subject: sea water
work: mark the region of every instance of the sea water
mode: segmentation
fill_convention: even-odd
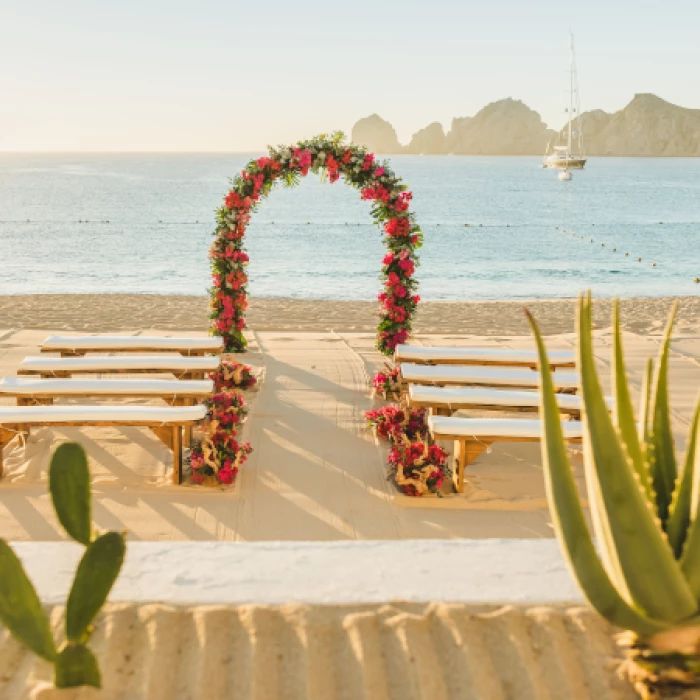
[[[432,300],[568,297],[590,287],[597,296],[698,295],[700,288],[692,279],[700,276],[700,159],[645,159],[591,158],[584,171],[575,171],[571,182],[558,181],[555,171],[543,170],[537,157],[394,156],[390,163],[414,193],[413,208],[425,235],[417,273],[422,298]],[[254,154],[0,154],[0,293],[120,293],[205,294],[210,282],[208,252],[215,223],[214,214],[233,176]],[[254,215],[245,240],[250,257],[250,293],[257,296],[366,300],[376,297],[383,249],[381,232],[372,223],[368,204],[341,181],[331,185],[311,174],[293,191],[279,186]]]

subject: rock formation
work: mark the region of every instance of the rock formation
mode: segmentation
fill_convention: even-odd
[[[446,153],[446,138],[441,123],[435,122],[420,130],[414,134],[409,145],[404,151],[412,154],[442,154]]]
[[[652,94],[637,94],[625,108],[611,115],[598,111],[581,114],[586,152],[590,155],[633,156],[700,156],[700,110],[683,108],[672,104]]]
[[[521,101],[508,98],[487,105],[469,120],[453,120],[453,128],[448,137],[452,147],[452,153],[459,154],[504,155],[541,155],[545,150],[547,143],[554,134],[542,121],[539,114],[529,108]]]
[[[403,149],[400,144],[395,130],[390,123],[384,120],[376,113],[371,116],[361,119],[354,125],[352,130],[351,139],[354,144],[363,146],[367,148],[372,152],[378,154],[393,154],[402,152]]]
[[[352,142],[367,146],[376,153],[397,153],[509,155],[542,155],[548,143],[556,133],[547,128],[537,113],[518,100],[509,98],[489,104],[474,116],[453,119],[450,131],[445,135],[441,125],[436,122],[414,134],[409,147],[402,147],[392,126],[377,115],[360,120],[352,130]],[[700,156],[700,110],[678,107],[652,94],[637,94],[625,108],[611,115],[599,109],[581,114],[585,150],[588,155],[632,156]]]

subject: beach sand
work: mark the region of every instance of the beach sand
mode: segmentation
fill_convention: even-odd
[[[17,439],[5,449],[6,475],[0,483],[0,533],[10,540],[53,540],[64,536],[54,519],[46,489],[46,471],[51,451],[64,439],[80,440],[92,459],[95,521],[100,528],[126,529],[130,538],[146,540],[299,540],[528,537],[549,537],[553,535],[546,505],[539,448],[536,444],[500,443],[483,455],[469,469],[466,493],[445,498],[412,499],[399,494],[385,476],[386,446],[365,429],[363,412],[375,405],[368,390],[369,377],[386,361],[376,350],[369,305],[358,330],[360,305],[338,302],[305,302],[264,300],[250,316],[249,352],[236,357],[251,364],[263,378],[259,390],[251,396],[251,412],[242,437],[251,441],[255,450],[232,488],[176,487],[170,483],[170,455],[151,433],[140,429],[94,428],[35,431],[25,447]],[[175,330],[191,333],[204,326],[205,300],[179,297],[34,297],[0,297],[0,375],[14,375],[23,356],[35,354],[49,332],[94,330],[170,334]],[[519,319],[521,302],[496,302],[493,306],[476,304],[426,304],[425,318],[446,319],[440,333],[417,332],[415,343],[524,347],[532,344]],[[700,385],[700,341],[697,330],[697,299],[685,300],[670,365],[674,429],[681,448]],[[635,392],[641,387],[645,358],[657,353],[669,300],[632,300],[625,305],[630,378]],[[573,349],[572,302],[537,302],[530,305],[550,336],[547,343],[551,349]],[[598,362],[605,377],[609,375],[610,332],[601,309],[596,337]],[[461,321],[447,323],[449,309],[459,310]],[[574,453],[571,458],[580,478],[581,454]],[[161,330],[171,308],[173,329]],[[302,309],[308,309],[307,326],[297,321]],[[279,328],[283,321],[293,329]]]
[[[129,331],[151,329],[190,331],[208,331],[208,297],[165,295],[77,295],[42,295],[0,296],[0,328],[71,330],[81,332]],[[527,335],[530,331],[522,312],[524,305],[535,312],[544,332],[549,334],[568,333],[573,327],[575,300],[569,299],[546,300],[420,302],[413,329],[418,334]],[[376,328],[377,303],[369,301],[341,301],[263,298],[251,298],[247,316],[248,326],[255,330],[371,332]],[[621,300],[624,327],[629,331],[641,333],[655,332],[663,327],[671,302],[670,298],[639,298]],[[677,326],[678,331],[700,330],[700,296],[681,298]],[[594,323],[600,327],[608,327],[610,320],[610,300],[596,300],[594,306]]]
[[[612,639],[610,626],[589,609],[561,606],[481,606],[458,604],[394,604],[388,605],[307,605],[173,606],[158,604],[110,604],[98,620],[92,645],[99,659],[108,700],[177,700],[235,698],[239,700],[567,700],[632,700],[639,696],[616,675],[620,655]],[[38,680],[51,680],[51,668],[6,637],[0,627],[0,700],[27,700],[26,691]],[[63,611],[56,607],[51,610],[54,627],[59,627]]]

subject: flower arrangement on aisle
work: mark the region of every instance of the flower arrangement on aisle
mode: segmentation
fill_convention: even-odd
[[[373,394],[376,396],[386,400],[394,398],[398,399],[400,392],[400,372],[399,367],[392,367],[387,364],[384,370],[378,371],[374,376],[372,382]]]
[[[232,484],[241,466],[246,460],[252,449],[249,443],[239,443],[236,438],[239,428],[247,413],[243,397],[239,392],[224,392],[215,394],[205,402],[209,411],[209,418],[207,422],[205,436],[192,445],[189,456],[193,482],[199,484],[209,481],[225,485]]]
[[[257,382],[256,378],[252,373],[251,367],[241,363],[237,363],[231,360],[223,359],[217,371],[210,373],[209,377],[214,383],[214,392],[219,393],[238,389],[245,390],[252,388]]]
[[[249,259],[243,247],[243,239],[252,215],[279,180],[289,187],[297,185],[309,172],[320,174],[333,183],[342,176],[347,184],[360,191],[361,199],[372,202],[371,216],[385,234],[385,243],[388,250],[383,260],[382,275],[384,289],[378,296],[380,307],[377,341],[377,347],[384,354],[390,354],[398,344],[405,343],[410,334],[412,316],[420,299],[416,292],[418,285],[414,275],[418,262],[417,251],[422,243],[422,235],[410,208],[412,194],[386,162],[379,162],[362,147],[346,143],[342,132],[329,136],[323,135],[287,147],[269,148],[269,155],[250,161],[238,176],[233,179],[231,188],[217,214],[216,238],[210,252],[213,281],[211,292],[211,308],[212,332],[224,338],[224,352],[242,352],[247,344],[244,335],[248,276],[246,271]]]
[[[438,494],[445,478],[450,473],[447,464],[447,453],[436,444],[430,444],[425,440],[411,441],[407,436],[403,436],[402,440],[391,448],[388,459],[388,476],[404,494],[414,497],[419,497],[432,493]]]
[[[426,408],[404,408],[395,404],[390,404],[366,412],[365,415],[368,425],[375,428],[379,437],[393,443],[399,442],[404,436],[411,440],[427,437]]]
[[[365,412],[365,417],[369,426],[374,427],[379,438],[387,440],[392,446],[388,456],[388,477],[406,496],[419,497],[429,494],[441,495],[440,490],[445,478],[450,476],[450,471],[447,461],[447,454],[440,446],[429,444],[429,433],[427,423],[427,409],[421,408],[403,407],[397,404],[390,404]]]

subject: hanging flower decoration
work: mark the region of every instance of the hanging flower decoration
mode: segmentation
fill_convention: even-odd
[[[232,391],[236,389],[245,390],[252,388],[257,382],[256,378],[252,373],[251,367],[241,363],[237,363],[227,359],[223,359],[220,364],[218,370],[209,374],[209,378],[214,382],[214,392],[218,393]]]
[[[249,443],[239,443],[236,438],[237,432],[247,413],[243,397],[237,392],[222,392],[214,395],[205,402],[209,413],[209,419],[206,425],[206,434],[202,439],[193,443],[189,455],[189,461],[192,471],[192,479],[194,483],[202,483],[208,478],[215,477],[218,483],[228,485],[233,482],[241,466],[246,460],[252,449]]]
[[[280,180],[287,186],[295,186],[310,172],[321,174],[332,183],[343,177],[346,183],[360,191],[361,199],[372,202],[371,214],[376,224],[383,230],[388,251],[383,260],[382,275],[384,289],[378,296],[380,306],[377,347],[383,354],[391,354],[397,345],[406,342],[410,334],[412,316],[420,299],[416,292],[418,284],[413,275],[418,264],[417,249],[422,245],[422,233],[409,209],[412,195],[386,162],[379,163],[365,148],[345,143],[342,132],[327,137],[322,135],[289,147],[269,148],[269,155],[250,161],[240,174],[233,179],[231,188],[217,214],[216,238],[210,252],[212,263],[213,285],[211,292],[211,307],[212,333],[224,337],[224,352],[243,352],[247,343],[244,337],[249,258],[243,247],[243,238],[252,214]]]
[[[414,442],[405,437],[391,449],[388,459],[389,468],[388,476],[404,494],[414,497],[419,497],[432,493],[438,493],[445,478],[449,476],[449,468],[447,464],[447,453],[437,445],[422,440]]]

